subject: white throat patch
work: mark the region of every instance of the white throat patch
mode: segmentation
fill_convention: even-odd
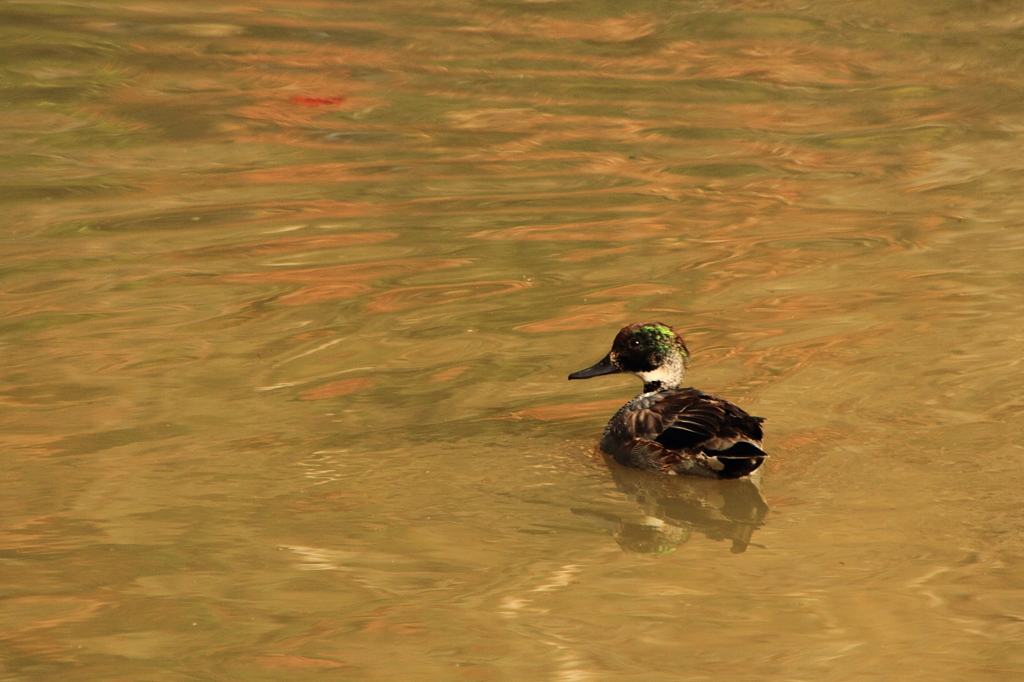
[[[676,366],[666,365],[655,369],[649,372],[639,372],[635,374],[646,383],[659,382],[663,388],[677,388],[682,380],[682,375],[681,368]]]

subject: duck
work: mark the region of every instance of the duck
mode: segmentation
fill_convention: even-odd
[[[764,418],[753,416],[732,403],[694,388],[681,387],[690,355],[683,339],[671,326],[658,322],[646,322],[628,325],[619,331],[608,354],[593,366],[570,374],[567,379],[576,380],[620,373],[634,374],[644,382],[643,391],[617,411],[604,430],[598,447],[622,466],[669,475],[687,475],[718,479],[735,479],[750,475],[759,468],[767,456],[762,447]]]

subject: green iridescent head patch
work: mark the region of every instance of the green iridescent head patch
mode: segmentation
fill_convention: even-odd
[[[671,352],[674,348],[679,350],[685,357],[689,354],[681,338],[669,327],[661,323],[644,323],[634,332],[651,346],[662,352]]]

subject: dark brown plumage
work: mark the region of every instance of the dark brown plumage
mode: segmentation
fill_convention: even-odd
[[[610,420],[601,439],[600,447],[620,463],[633,468],[671,474],[685,474],[713,478],[736,478],[745,476],[756,470],[767,456],[761,448],[763,418],[751,416],[734,404],[692,388],[680,388],[688,353],[682,339],[667,325],[654,322],[627,326],[617,335],[611,351],[604,359],[592,367],[570,375],[570,380],[623,372],[635,374],[644,380],[644,392],[622,407]]]

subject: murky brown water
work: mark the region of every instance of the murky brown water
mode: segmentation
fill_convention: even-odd
[[[256,2],[249,4],[37,2],[0,3],[0,177],[4,217],[0,224],[0,681],[77,680],[1019,680],[1024,676],[1024,381],[1024,153],[1024,17],[1014,3],[575,2]],[[748,483],[655,479],[609,466],[592,451],[606,418],[640,386],[625,376],[568,384],[564,376],[599,359],[622,323],[657,318],[682,330],[695,357],[690,380],[767,418],[769,461],[760,492]]]

